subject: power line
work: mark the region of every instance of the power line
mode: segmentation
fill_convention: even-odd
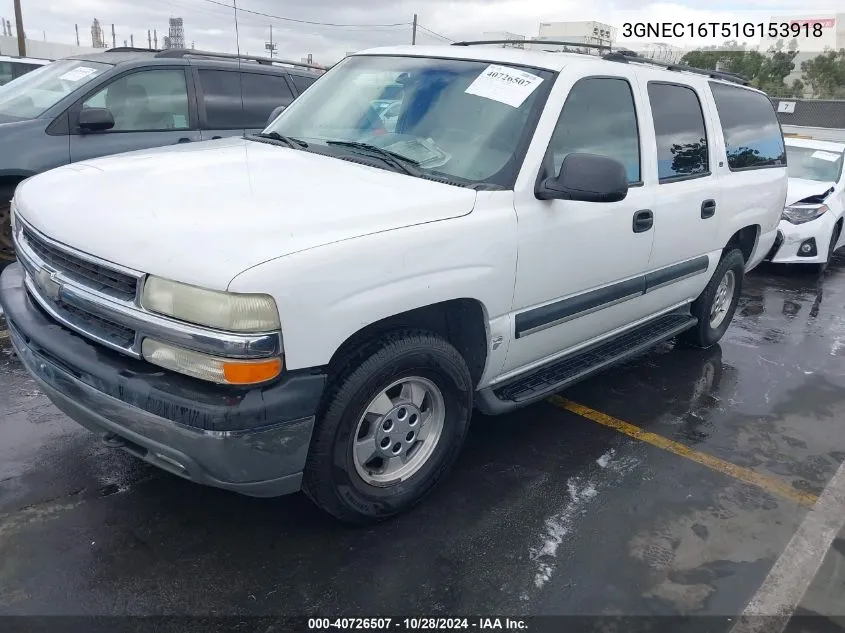
[[[446,41],[454,43],[455,41],[422,25],[418,23],[417,28],[422,30],[432,35],[440,38]]]
[[[366,28],[377,27],[385,27],[406,26],[411,24],[409,22],[388,24],[349,24],[329,23],[289,18],[241,8],[239,11],[243,13],[248,13],[268,18],[297,23],[322,26],[341,27],[362,27]],[[209,3],[231,9],[235,9],[233,6],[216,0],[202,0]]]

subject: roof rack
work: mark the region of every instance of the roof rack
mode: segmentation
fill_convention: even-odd
[[[108,49],[102,51],[106,53],[121,52],[149,52],[156,53],[160,52],[160,49],[141,48],[135,47],[116,47]]]
[[[703,69],[683,64],[664,62],[640,56],[632,51],[624,50],[626,51],[615,51],[601,56],[605,60],[624,63],[633,62],[647,64],[657,66],[672,71],[677,71],[688,72],[706,76],[711,78],[724,80],[746,86],[750,85],[750,81],[746,78],[738,74],[724,71],[720,71],[708,69]]]
[[[681,71],[693,73],[731,82],[746,86],[750,85],[750,81],[741,75],[732,72],[703,69],[682,64],[664,62],[640,56],[634,51],[622,48],[614,51],[611,45],[592,44],[568,41],[528,39],[524,40],[508,39],[496,40],[462,41],[451,44],[455,46],[463,46],[497,44],[530,44],[568,46],[578,49],[592,49],[609,51],[601,57],[606,60],[624,63],[633,62],[657,66],[672,71]],[[548,48],[545,52],[557,52]]]
[[[167,50],[157,51],[156,58],[203,58],[252,61],[266,65],[282,65],[291,66],[323,71],[325,68],[314,64],[274,58],[248,55],[243,54],[219,53],[190,49],[165,49]]]
[[[533,39],[503,39],[501,40],[477,40],[454,42],[452,46],[467,46],[497,44],[528,44],[547,45],[570,46],[583,49],[592,49],[612,51],[611,45],[594,44],[557,40]]]

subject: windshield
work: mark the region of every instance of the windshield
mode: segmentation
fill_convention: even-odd
[[[789,177],[805,179],[822,182],[837,182],[842,171],[843,165],[843,153],[838,151],[821,150],[813,148],[792,146],[787,145],[787,161]]]
[[[326,143],[333,141],[351,141],[373,145],[414,161],[419,172],[434,176],[447,177],[462,184],[487,184],[511,188],[554,74],[548,70],[525,69],[476,61],[388,56],[352,56],[343,61],[318,81],[265,130],[300,139],[320,146],[320,152],[347,156],[353,149]]]
[[[30,72],[0,87],[0,116],[16,119],[35,119],[66,96],[109,69],[112,65],[78,60],[62,60],[48,64]]]

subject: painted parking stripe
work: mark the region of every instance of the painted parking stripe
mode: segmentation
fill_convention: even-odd
[[[740,618],[731,630],[731,633],[782,633],[807,591],[822,565],[827,553],[837,535],[845,526],[845,461],[828,483],[816,503],[810,510],[776,562],[756,594],[747,605]]]
[[[552,396],[548,401],[554,405],[632,437],[705,466],[713,470],[758,487],[770,493],[807,507],[813,506],[819,499],[815,495],[797,490],[788,483],[762,475],[751,470],[697,451],[679,443],[608,415],[558,396]]]

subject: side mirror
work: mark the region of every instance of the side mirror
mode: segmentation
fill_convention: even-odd
[[[109,109],[105,108],[84,108],[79,114],[78,124],[81,130],[88,132],[92,132],[103,131],[111,129],[115,126],[115,121],[113,115]]]
[[[271,113],[267,122],[267,126],[271,123],[286,109],[287,105],[282,105],[275,108]]]
[[[535,193],[536,197],[542,200],[559,199],[592,202],[614,202],[622,200],[628,195],[628,179],[625,167],[619,161],[603,156],[584,153],[571,153],[565,157],[558,175],[544,180],[537,185]]]

